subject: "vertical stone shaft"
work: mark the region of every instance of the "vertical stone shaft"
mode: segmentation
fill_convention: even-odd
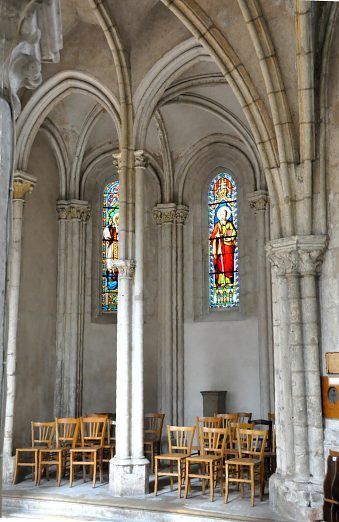
[[[22,235],[23,213],[25,200],[25,196],[32,191],[36,181],[34,178],[23,172],[16,172],[14,179],[14,185],[12,215],[12,235],[10,248],[9,265],[8,300],[8,330],[7,353],[6,376],[7,387],[5,411],[4,439],[3,446],[4,470],[3,477],[6,482],[11,482],[13,470],[12,453],[13,427],[16,383],[16,363],[17,331],[20,288],[21,259],[22,243]]]
[[[302,274],[301,281],[301,289],[303,320],[304,354],[306,392],[307,402],[308,430],[309,461],[309,465],[311,480],[320,484],[323,480],[324,468],[323,443],[322,409],[320,381],[320,363],[318,329],[318,317],[316,287],[316,278],[315,271]]]
[[[135,241],[136,245],[135,254],[136,267],[135,272],[133,303],[133,327],[132,350],[132,423],[133,427],[132,434],[132,457],[136,459],[144,457],[143,430],[143,396],[144,392],[143,379],[143,343],[144,333],[143,329],[144,317],[144,280],[143,282],[144,264],[143,258],[144,252],[144,181],[145,169],[147,165],[146,159],[141,150],[135,153]]]
[[[288,340],[291,369],[292,390],[294,443],[295,475],[297,479],[304,480],[309,475],[308,454],[307,420],[305,379],[303,349],[302,324],[299,281],[299,273],[286,273],[288,295],[289,315],[289,336]]]
[[[73,200],[69,201],[58,201],[57,208],[59,219],[59,245],[58,268],[57,313],[57,361],[55,399],[55,415],[60,416],[78,416],[82,414],[82,382],[83,360],[83,342],[84,282],[85,278],[84,267],[86,235],[86,223],[89,216],[89,207],[86,201]]]
[[[269,346],[269,337],[267,287],[266,258],[262,258],[266,241],[265,232],[265,219],[268,203],[268,196],[266,192],[262,191],[257,191],[249,196],[249,201],[250,205],[255,211],[257,230],[257,290],[258,302],[259,352],[259,367],[260,389],[260,409],[262,418],[267,418],[267,413],[271,411],[272,402],[271,397],[271,388],[270,383],[273,377],[270,373]]]

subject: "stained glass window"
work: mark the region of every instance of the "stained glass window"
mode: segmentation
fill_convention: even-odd
[[[102,267],[101,290],[102,302],[101,306],[103,312],[117,312],[118,297],[118,269],[114,267],[114,260],[118,260],[118,239],[119,217],[119,182],[115,181],[107,184],[104,189],[103,194],[102,219]]]
[[[238,248],[237,194],[237,190],[235,182],[232,176],[229,173],[223,172],[215,176],[210,184],[208,192],[209,222],[209,304],[211,308],[229,308],[239,306]]]

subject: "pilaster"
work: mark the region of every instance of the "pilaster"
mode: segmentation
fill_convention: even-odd
[[[260,400],[260,409],[262,418],[266,418],[268,412],[273,411],[274,399],[273,392],[274,394],[274,378],[273,374],[274,370],[274,364],[272,338],[270,330],[271,321],[271,300],[268,299],[268,289],[270,285],[268,278],[267,261],[263,254],[266,242],[269,236],[269,231],[266,226],[269,207],[269,199],[267,191],[259,190],[248,195],[249,206],[254,210],[256,221],[257,256],[256,255],[257,276],[258,316],[259,362]]]
[[[153,217],[159,228],[159,240],[161,257],[160,264],[160,293],[161,297],[160,318],[162,335],[161,340],[159,387],[158,395],[161,399],[160,410],[164,412],[168,423],[183,423],[184,417],[183,405],[184,401],[184,352],[183,327],[183,228],[188,212],[188,207],[171,203],[157,205],[153,210]]]
[[[72,200],[57,202],[57,210],[59,221],[58,276],[57,299],[57,338],[56,342],[57,356],[55,400],[55,416],[74,416],[82,414],[82,372],[83,350],[84,301],[86,228],[86,224],[90,216],[90,207],[87,201]]]
[[[280,376],[282,382],[277,386],[284,389],[285,394],[276,394],[276,409],[280,414],[277,419],[277,452],[289,452],[291,456],[289,466],[283,465],[270,480],[270,499],[274,506],[299,519],[312,520],[320,513],[322,500],[322,485],[324,469],[323,460],[323,437],[320,380],[320,360],[318,330],[319,320],[316,286],[316,277],[319,273],[327,244],[327,236],[295,236],[272,241],[267,246],[267,253],[277,277],[283,285],[286,301],[280,312],[286,316],[280,318],[281,327],[286,328],[286,335],[280,336],[287,341],[279,344],[280,357],[276,358],[276,376]],[[289,444],[283,444],[287,439]]]
[[[20,287],[23,213],[26,196],[31,193],[36,183],[36,178],[22,171],[17,171],[14,176],[13,187],[12,218],[12,234],[10,247],[9,266],[8,297],[8,335],[6,361],[6,380],[7,390],[5,408],[4,437],[3,452],[3,481],[11,484],[13,477],[14,464],[12,455],[13,447],[13,426],[16,385],[16,366],[17,330]]]

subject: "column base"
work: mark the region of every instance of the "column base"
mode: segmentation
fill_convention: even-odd
[[[304,521],[323,521],[323,489],[322,484],[317,484],[309,482],[299,482],[293,477],[283,476],[277,473],[271,476],[269,483],[269,496],[272,507],[277,511],[289,517],[293,520]]]
[[[14,472],[15,462],[15,456],[5,457],[4,455],[3,460],[3,474],[2,479],[4,484],[9,485],[13,483]]]
[[[119,459],[115,457],[110,460],[109,477],[109,489],[113,496],[128,496],[145,495],[149,493],[149,462],[146,458],[134,459]]]

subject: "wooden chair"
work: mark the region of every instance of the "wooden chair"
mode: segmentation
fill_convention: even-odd
[[[219,418],[221,418],[221,427],[225,428],[229,428],[232,421],[234,423],[238,422],[238,413],[226,413],[222,414],[216,414],[215,416]]]
[[[116,417],[116,413],[105,413],[94,413],[86,416],[91,417],[91,416],[96,417],[103,417],[103,416],[107,417],[106,433],[103,448],[103,455],[102,462],[105,464],[109,464],[110,460],[114,457],[116,438],[115,440]]]
[[[154,470],[154,458],[155,454],[160,454],[161,444],[161,440],[163,424],[165,414],[161,413],[150,413],[144,415],[144,446],[145,456],[149,455],[150,457],[151,469]]]
[[[185,467],[184,468],[185,459],[191,454],[193,441],[195,430],[195,426],[186,427],[170,426],[168,424],[167,429],[169,453],[165,454],[157,455],[154,457],[155,465],[155,481],[154,494],[157,495],[158,487],[158,480],[159,476],[170,476],[170,486],[172,492],[173,490],[173,478],[178,477],[178,495],[181,499],[181,487],[184,479]],[[159,471],[159,464],[163,461],[167,461],[171,464],[169,470]],[[173,470],[174,463],[176,466],[176,471]]]
[[[252,414],[251,412],[238,412],[238,418],[237,422],[242,423],[246,423],[251,422]]]
[[[38,483],[39,486],[41,480],[41,476],[43,465],[46,470],[46,477],[48,480],[48,470],[50,465],[55,465],[57,470],[57,479],[58,485],[60,487],[62,475],[65,473],[67,460],[69,456],[69,449],[75,447],[78,441],[79,427],[79,418],[56,418],[55,422],[56,432],[56,444],[55,448],[41,449],[39,456]]]
[[[200,428],[202,427],[215,428],[220,428],[222,424],[222,419],[216,416],[212,417],[205,416],[201,417],[197,416],[195,424],[196,424],[196,429],[197,445],[192,447],[192,453],[200,453],[201,444],[200,435]]]
[[[205,494],[205,480],[209,481],[210,489],[210,501],[213,501],[214,497],[214,484],[219,476],[220,487],[221,495],[223,495],[222,479],[224,451],[225,446],[229,437],[229,429],[221,428],[216,428],[200,427],[200,434],[199,438],[201,442],[200,455],[192,456],[188,456],[186,459],[186,472],[185,495],[186,499],[190,485],[190,478],[198,478],[202,480],[202,493]],[[191,464],[196,465],[200,465],[200,473],[196,472],[191,472]]]
[[[254,507],[255,483],[255,479],[259,477],[259,485],[260,499],[262,500],[263,496],[264,474],[264,452],[267,436],[267,430],[242,429],[238,428],[238,439],[239,457],[226,460],[225,465],[226,478],[225,479],[225,493],[224,502],[227,503],[229,494],[229,483],[233,482],[241,485],[241,495],[244,496],[244,484],[250,484],[251,488],[251,506]],[[244,471],[247,475],[247,478],[244,477]],[[233,472],[236,467],[236,473]]]
[[[89,466],[93,474],[93,487],[95,487],[96,480],[97,466],[99,465],[100,480],[102,483],[103,467],[103,448],[105,440],[105,432],[107,424],[107,416],[101,417],[90,417],[80,418],[81,443],[81,447],[71,448],[70,450],[70,487],[72,487],[74,476],[74,468],[77,466],[83,466],[83,477],[85,483],[86,475],[85,467]]]
[[[38,479],[39,452],[41,448],[49,448],[52,443],[55,431],[55,422],[31,422],[31,434],[32,446],[24,448],[17,448],[15,458],[15,467],[13,480],[13,484],[17,483],[18,467],[30,467],[32,470],[32,479],[37,486]]]

